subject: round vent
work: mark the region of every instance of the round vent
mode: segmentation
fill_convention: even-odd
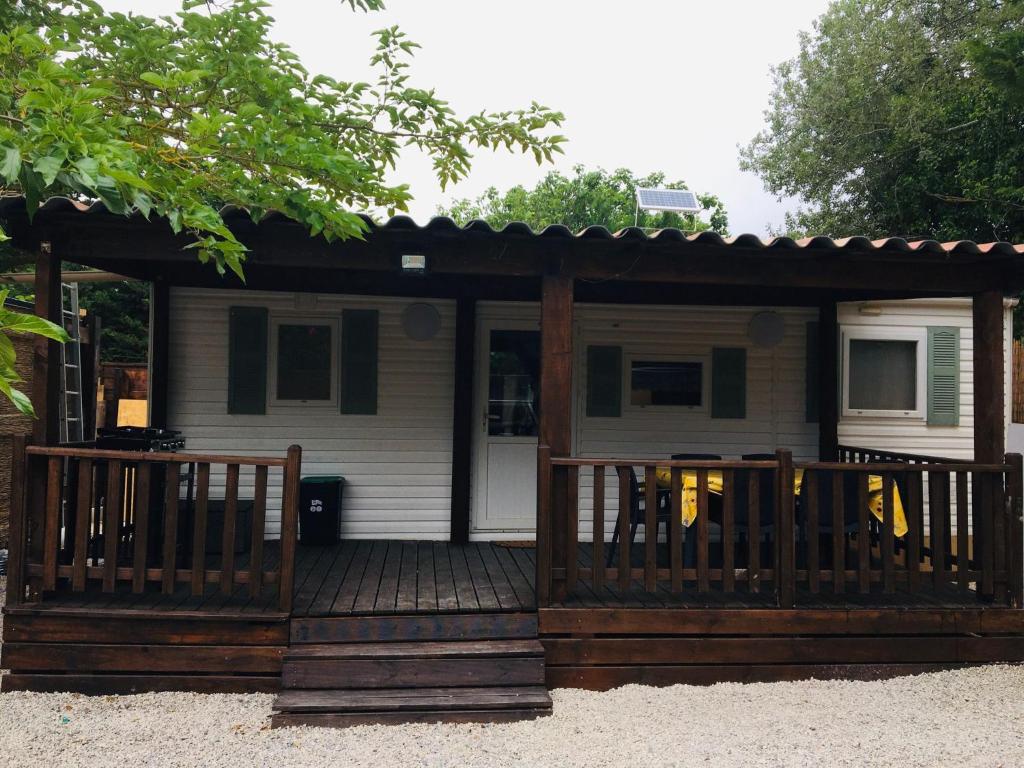
[[[783,339],[785,327],[784,320],[779,313],[772,311],[757,312],[751,319],[748,328],[748,337],[755,346],[769,348],[777,346]]]
[[[440,329],[441,321],[440,315],[436,307],[427,303],[415,303],[407,306],[402,315],[402,326],[407,338],[417,341],[425,341],[433,339]]]

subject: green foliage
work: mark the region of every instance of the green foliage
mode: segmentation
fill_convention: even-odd
[[[552,170],[531,191],[519,185],[502,193],[492,186],[479,198],[455,200],[449,208],[439,208],[438,212],[462,223],[475,219],[484,219],[497,229],[515,221],[525,222],[536,230],[552,224],[563,224],[575,232],[592,225],[603,225],[613,232],[634,225],[635,220],[640,227],[657,229],[672,227],[690,231],[713,230],[722,234],[727,234],[728,220],[724,206],[718,198],[709,194],[698,194],[698,199],[708,214],[707,218],[683,216],[673,213],[640,211],[637,220],[635,190],[639,187],[657,187],[677,189],[688,189],[683,181],[665,183],[665,173],[656,172],[639,178],[627,169],[619,169],[611,173],[599,169],[588,171],[582,166],[575,166],[571,178]]]
[[[774,89],[765,127],[742,152],[742,166],[758,173],[773,193],[800,198],[808,207],[786,223],[786,229],[836,236],[863,234],[870,236],[900,235],[912,239],[1024,240],[1024,5],[1018,0],[835,0],[809,33],[802,34],[799,56],[774,68]]]
[[[5,14],[0,32],[0,184],[26,196],[30,214],[47,194],[69,194],[102,200],[114,213],[139,212],[164,216],[175,231],[191,231],[199,259],[242,275],[243,250],[217,213],[222,204],[243,205],[257,220],[269,209],[279,210],[329,239],[360,236],[364,224],[350,209],[404,209],[411,193],[404,185],[390,185],[386,178],[402,147],[412,145],[429,153],[442,186],[467,174],[474,147],[515,149],[532,154],[539,161],[550,160],[564,139],[547,131],[561,122],[562,115],[535,103],[524,109],[475,114],[461,119],[434,91],[411,84],[407,62],[417,46],[396,27],[379,30],[372,63],[379,71],[377,82],[349,82],[307,72],[291,49],[268,38],[272,21],[260,0],[227,0],[217,4],[185,0],[177,16],[157,18],[106,12],[93,0],[56,0],[21,4]],[[350,0],[353,8],[378,9],[378,0]]]
[[[8,398],[20,412],[34,417],[34,409],[28,397],[14,386],[21,381],[15,370],[15,349],[9,333],[25,333],[38,335],[65,343],[69,338],[63,328],[37,316],[15,312],[4,307],[10,290],[4,288],[0,293],[0,392]]]
[[[99,318],[102,324],[101,340],[102,358],[104,362],[146,362],[148,354],[148,329],[149,295],[148,284],[140,282],[114,282],[110,283],[79,283],[80,305]]]
[[[414,147],[429,154],[442,186],[466,175],[476,148],[524,151],[539,162],[550,161],[565,139],[551,130],[562,123],[562,114],[535,103],[523,108],[458,116],[434,89],[414,85],[407,69],[416,46],[396,26],[376,31],[377,49],[370,61],[379,75],[374,82],[347,81],[308,72],[290,47],[270,39],[271,18],[261,0],[183,0],[177,15],[160,17],[106,12],[95,0],[19,0],[0,4],[0,193],[24,194],[30,216],[47,196],[58,194],[103,201],[113,213],[162,216],[175,232],[189,232],[199,260],[243,276],[244,248],[228,230],[218,211],[226,204],[244,207],[256,221],[274,208],[329,240],[361,236],[365,226],[354,210],[404,210],[411,195],[406,186],[387,181],[403,147]],[[345,0],[355,10],[379,10],[382,0]]]

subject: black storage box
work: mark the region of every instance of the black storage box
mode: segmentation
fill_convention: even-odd
[[[209,555],[223,554],[223,537],[225,506],[224,500],[209,500],[207,510],[207,523],[205,552]],[[241,554],[248,551],[251,545],[254,501],[250,499],[239,499],[237,503],[234,554]]]
[[[322,475],[305,477],[300,480],[299,542],[304,545],[329,545],[338,543],[344,478],[340,476]]]

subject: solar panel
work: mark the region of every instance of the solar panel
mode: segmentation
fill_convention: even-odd
[[[636,192],[639,207],[646,210],[652,210],[695,213],[703,210],[694,193],[686,190],[638,188]]]

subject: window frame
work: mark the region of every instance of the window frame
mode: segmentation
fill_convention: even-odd
[[[898,418],[925,421],[927,416],[927,329],[923,327],[919,328],[844,326],[841,331],[841,413],[843,417],[862,418]],[[915,408],[910,410],[892,409],[858,409],[850,407],[850,342],[855,340],[906,342],[916,342],[915,365]]]
[[[292,407],[335,409],[340,407],[339,395],[340,385],[340,318],[334,316],[302,314],[271,314],[269,326],[270,335],[268,347],[268,384],[267,389],[268,407]],[[278,360],[279,330],[282,325],[323,325],[331,327],[332,341],[330,348],[330,398],[323,400],[295,400],[278,398]]]
[[[706,413],[710,411],[711,359],[710,355],[672,355],[659,352],[649,354],[641,352],[629,352],[623,351],[623,411],[677,413]],[[632,369],[635,362],[666,363],[696,363],[701,365],[701,388],[699,405],[642,405],[634,403],[632,397]]]

